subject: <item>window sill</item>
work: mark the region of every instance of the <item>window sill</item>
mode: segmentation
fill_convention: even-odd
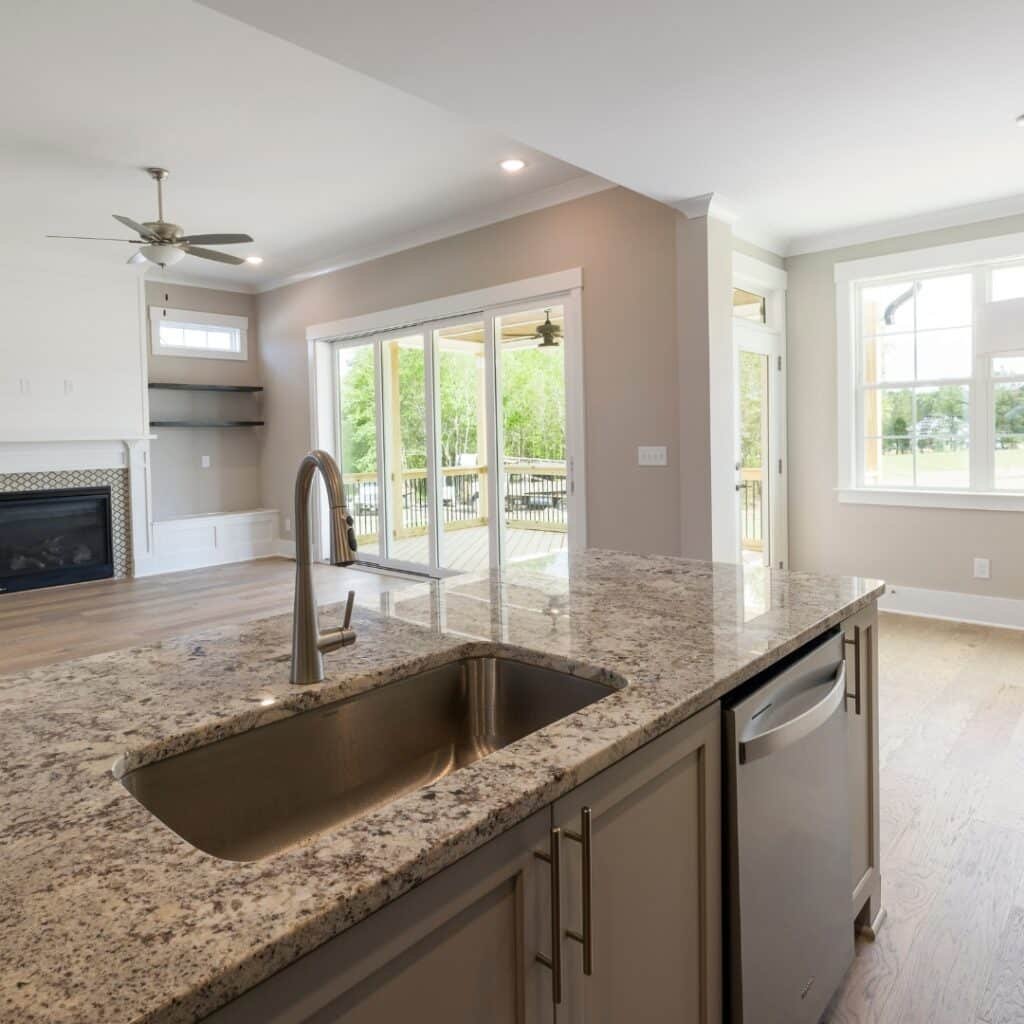
[[[1024,511],[1024,492],[987,492],[889,489],[875,488],[837,488],[836,492],[839,503],[925,508],[963,509],[997,511]]]

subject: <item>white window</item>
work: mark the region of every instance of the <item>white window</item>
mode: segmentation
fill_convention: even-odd
[[[839,360],[839,499],[851,502],[959,507],[1024,508],[1024,259],[1009,257],[1024,252],[1023,236],[1004,237],[836,265]]]
[[[161,306],[152,306],[150,310],[152,352],[157,355],[242,360],[247,359],[247,318],[235,316],[165,308]]]

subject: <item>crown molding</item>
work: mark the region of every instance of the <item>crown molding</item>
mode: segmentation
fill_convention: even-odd
[[[192,279],[178,275],[171,275],[159,273],[151,276],[146,268],[143,275],[145,283],[164,284],[178,286],[199,288],[207,290],[216,290],[249,295],[257,294],[260,289],[255,283],[247,286],[237,285],[217,279]]]
[[[487,207],[474,213],[450,219],[352,252],[328,261],[321,261],[307,269],[261,283],[256,290],[261,293],[347,268],[516,217],[617,187],[614,183],[589,173],[560,184]]]
[[[872,223],[835,231],[791,239],[782,255],[791,256],[820,252],[938,230],[994,220],[1024,214],[1024,195],[1016,195],[995,200],[945,209]]]
[[[713,192],[687,198],[670,203],[672,207],[682,213],[689,219],[696,219],[702,217],[712,217],[732,225],[738,220],[738,214],[734,206],[726,201],[720,193]]]

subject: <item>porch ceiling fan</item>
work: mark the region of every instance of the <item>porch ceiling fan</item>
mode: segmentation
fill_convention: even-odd
[[[541,340],[537,348],[550,348],[557,347],[563,335],[562,327],[558,324],[551,323],[551,308],[545,310],[545,321],[533,328],[524,325],[525,329],[520,332],[510,328],[503,329],[503,336],[508,339],[519,338],[534,340]]]
[[[203,247],[208,244],[236,244],[253,242],[251,235],[240,233],[214,233],[186,235],[182,227],[164,220],[162,187],[169,174],[167,169],[148,166],[145,171],[156,182],[158,214],[157,220],[140,223],[124,215],[114,214],[113,218],[140,236],[133,239],[122,239],[85,236],[47,235],[48,238],[55,238],[112,241],[136,245],[140,247],[128,260],[129,265],[149,262],[165,267],[175,264],[187,255],[237,266],[246,263],[245,259],[220,251]]]

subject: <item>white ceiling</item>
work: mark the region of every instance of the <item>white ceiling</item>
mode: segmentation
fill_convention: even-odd
[[[794,0],[774,5],[758,0],[518,0],[514,3],[482,3],[477,0],[288,0],[205,0],[210,5],[665,203],[713,192],[720,193],[741,213],[739,231],[793,252],[820,247],[867,223],[910,218],[935,210],[1005,200],[983,208],[991,215],[1024,208],[1024,133],[1013,121],[1024,109],[1024,2],[1010,0]]]
[[[172,171],[166,190],[166,216],[192,232],[249,232],[257,241],[230,251],[264,256],[262,267],[228,267],[188,257],[173,269],[174,277],[250,291],[304,272],[348,263],[449,232],[452,225],[474,226],[601,185],[575,168],[350,69],[185,0],[7,0],[0,30],[0,199],[5,249],[14,245],[59,259],[105,262],[127,260],[133,248],[98,242],[43,240],[46,233],[129,237],[110,215],[116,212],[141,221],[155,219],[155,188],[138,167],[161,164]],[[509,155],[523,156],[530,166],[518,177],[501,173],[496,163]]]

